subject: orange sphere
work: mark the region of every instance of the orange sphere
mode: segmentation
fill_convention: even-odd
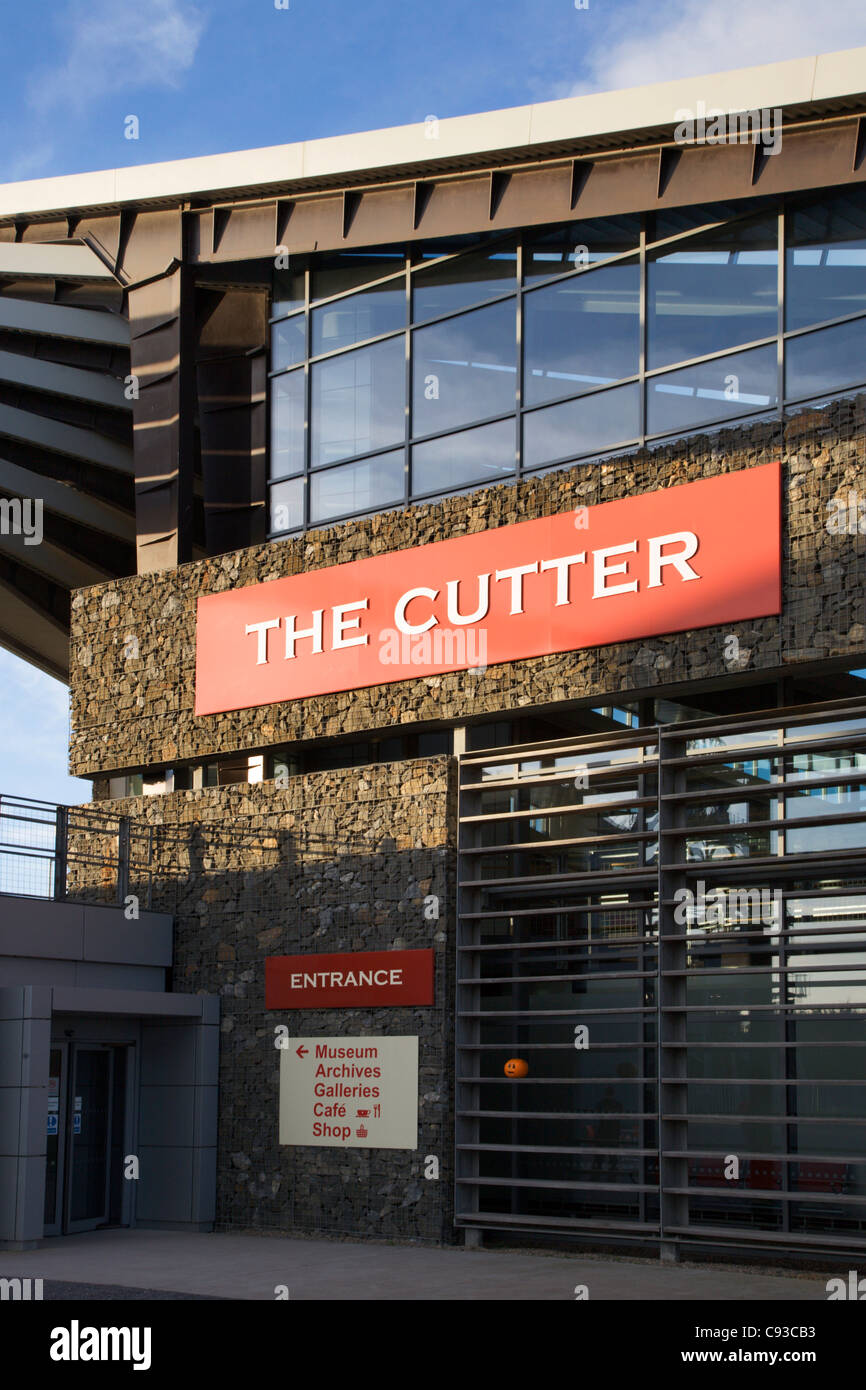
[[[528,1063],[524,1059],[516,1058],[511,1058],[504,1064],[504,1072],[506,1076],[513,1078],[522,1078],[527,1076],[529,1071]]]

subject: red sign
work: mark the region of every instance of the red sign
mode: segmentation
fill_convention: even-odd
[[[198,598],[195,714],[205,715],[450,671],[476,669],[513,660],[777,614],[781,611],[781,464],[773,463],[666,489]]]
[[[432,1004],[434,996],[433,969],[434,952],[430,949],[267,957],[265,977],[265,1009],[299,1009],[396,1005]]]

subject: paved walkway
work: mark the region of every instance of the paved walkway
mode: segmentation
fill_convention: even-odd
[[[291,1300],[365,1301],[574,1300],[576,1285],[587,1285],[591,1300],[677,1301],[684,1300],[765,1301],[826,1300],[826,1282],[833,1272],[796,1276],[704,1265],[662,1266],[655,1260],[481,1250],[441,1249],[244,1234],[192,1234],[144,1230],[109,1230],[46,1240],[38,1251],[0,1253],[0,1277],[31,1277],[71,1284],[112,1286],[118,1290],[167,1291],[183,1297],[193,1295],[246,1300],[274,1300],[277,1286],[286,1286]]]

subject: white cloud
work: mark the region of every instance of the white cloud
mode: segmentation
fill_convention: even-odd
[[[866,45],[866,8],[861,0],[832,0],[831,4],[819,5],[813,0],[766,0],[759,6],[748,0],[728,0],[724,3],[705,4],[692,0],[685,6],[672,0],[648,6],[644,0],[629,0],[606,18],[601,36],[585,50],[581,66],[586,76],[578,83],[560,83],[554,96],[567,96],[619,89],[757,65]]]
[[[115,0],[76,0],[59,24],[65,40],[62,57],[54,64],[37,71],[29,85],[29,105],[43,113],[57,109],[80,110],[102,96],[122,89],[133,93],[148,86],[177,87],[184,73],[192,66],[206,21],[205,16],[186,0],[147,0],[147,4]]]

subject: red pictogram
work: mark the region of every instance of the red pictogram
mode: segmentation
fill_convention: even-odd
[[[356,1136],[360,1138],[364,1138],[368,1136],[368,1131],[363,1124],[356,1130]]]

